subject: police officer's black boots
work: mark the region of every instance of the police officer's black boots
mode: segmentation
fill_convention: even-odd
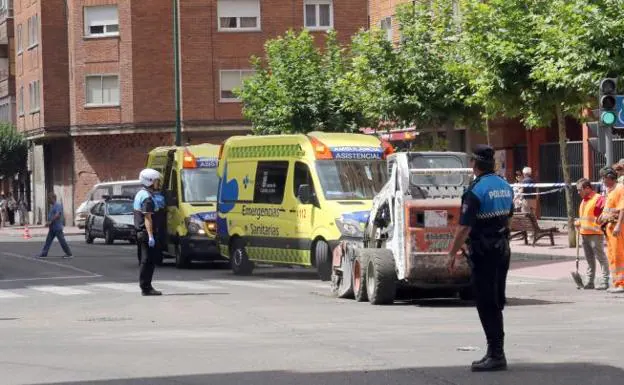
[[[154,289],[155,288],[152,288],[146,291],[142,291],[142,295],[145,296],[158,296],[162,295],[162,292],[159,291]]]
[[[486,355],[482,360],[473,362],[471,369],[474,372],[496,371],[507,370],[507,363],[503,347],[503,341],[497,342],[492,343],[488,343],[488,351]]]

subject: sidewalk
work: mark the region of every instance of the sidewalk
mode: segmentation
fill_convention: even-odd
[[[24,226],[14,225],[0,228],[0,236],[19,237],[24,237]],[[44,225],[34,225],[28,227],[31,237],[35,238],[40,237],[46,237],[48,232],[48,228]],[[70,226],[64,227],[64,235],[84,235],[84,230],[79,229],[76,227]]]
[[[529,238],[529,245],[525,245],[524,240],[513,240],[511,244],[512,260],[518,261],[535,259],[546,260],[568,260],[576,258],[576,248],[570,248],[568,244],[568,232],[561,232],[554,235],[555,246],[551,246],[550,239],[546,238],[540,239],[535,246],[531,245],[532,240],[530,235]],[[583,257],[582,246],[580,252],[581,260]]]

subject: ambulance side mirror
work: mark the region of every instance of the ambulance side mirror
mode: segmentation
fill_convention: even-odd
[[[167,191],[165,195],[166,199],[167,206],[178,206],[178,202],[177,198],[171,191]]]
[[[298,190],[297,195],[302,204],[312,204],[313,200],[312,193],[310,185],[306,184],[304,184],[299,186]]]

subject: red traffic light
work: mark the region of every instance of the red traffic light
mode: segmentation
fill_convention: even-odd
[[[603,94],[612,94],[616,92],[616,88],[617,88],[615,79],[611,78],[606,78],[601,81],[600,86],[600,92]]]

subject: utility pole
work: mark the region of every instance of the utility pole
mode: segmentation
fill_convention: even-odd
[[[175,145],[180,147],[181,143],[181,101],[180,78],[180,68],[179,25],[179,0],[173,0],[173,18],[174,23],[173,27],[174,53],[174,65],[175,97]]]

